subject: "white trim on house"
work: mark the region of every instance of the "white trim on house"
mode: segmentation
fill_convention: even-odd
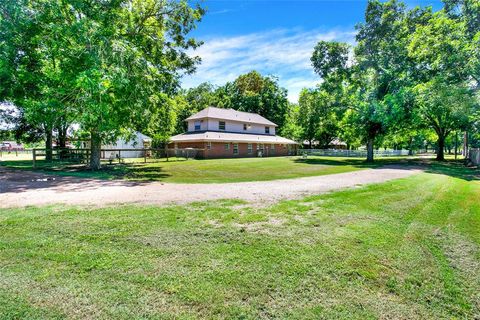
[[[194,133],[187,133],[181,134],[171,137],[170,142],[178,143],[183,142],[221,142],[244,143],[254,143],[277,144],[289,144],[294,145],[299,144],[292,140],[278,136],[268,135],[245,134],[239,133],[224,132],[220,132],[206,131],[208,132]]]
[[[260,124],[265,125],[277,127],[276,124],[263,117],[258,114],[239,111],[232,109],[225,109],[213,107],[208,107],[187,118],[185,121],[201,119],[209,118],[210,119],[227,120],[248,123]]]

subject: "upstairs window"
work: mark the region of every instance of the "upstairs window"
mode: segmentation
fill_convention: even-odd
[[[225,130],[226,127],[225,122],[226,121],[219,121],[219,130]]]
[[[195,121],[194,126],[194,130],[196,131],[200,131],[201,129],[201,121]]]
[[[246,131],[247,129],[247,124],[243,124],[243,130]]]
[[[265,127],[265,133],[268,134],[270,133],[270,127]]]

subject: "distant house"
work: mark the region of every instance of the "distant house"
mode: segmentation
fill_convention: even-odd
[[[330,143],[328,147],[330,148],[328,149],[343,149],[343,150],[347,149],[347,144],[341,140],[337,138],[334,138]]]
[[[4,142],[0,142],[0,150],[7,151],[19,151],[24,150],[24,146],[20,143],[18,143],[15,141],[2,141]]]
[[[170,138],[169,148],[179,149],[188,148],[204,149],[201,157],[208,158],[254,157],[277,156],[292,155],[296,153],[297,143],[289,139],[276,135],[276,124],[257,114],[237,111],[232,109],[224,109],[213,107],[208,107],[186,119],[188,123],[188,132],[174,136]]]

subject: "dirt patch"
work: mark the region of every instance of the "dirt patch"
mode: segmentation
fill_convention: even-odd
[[[31,205],[64,204],[77,205],[104,206],[130,203],[153,204],[187,203],[199,201],[226,199],[241,199],[258,206],[267,206],[280,200],[301,198],[309,195],[316,194],[373,183],[379,183],[394,179],[408,177],[421,171],[419,169],[403,168],[390,168],[372,169],[336,174],[313,177],[268,181],[213,184],[185,184],[150,182],[136,182],[121,180],[106,180],[82,179],[71,177],[52,176],[47,174],[3,168],[0,178],[0,207],[19,207]]]

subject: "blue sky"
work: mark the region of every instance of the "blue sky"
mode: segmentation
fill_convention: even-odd
[[[201,4],[207,8],[207,13],[192,34],[198,39],[204,41],[204,45],[192,53],[202,57],[202,63],[195,74],[184,78],[182,86],[188,88],[207,81],[220,86],[242,74],[255,69],[265,75],[273,75],[279,78],[280,85],[288,89],[290,101],[296,101],[300,90],[305,87],[313,87],[321,80],[313,72],[309,60],[315,44],[320,40],[333,40],[354,43],[354,25],[363,21],[366,0],[318,0],[302,1],[272,0],[268,1],[260,0],[206,0]],[[432,5],[436,10],[442,6],[440,0],[414,0],[405,2],[412,7],[418,5],[425,6]]]

